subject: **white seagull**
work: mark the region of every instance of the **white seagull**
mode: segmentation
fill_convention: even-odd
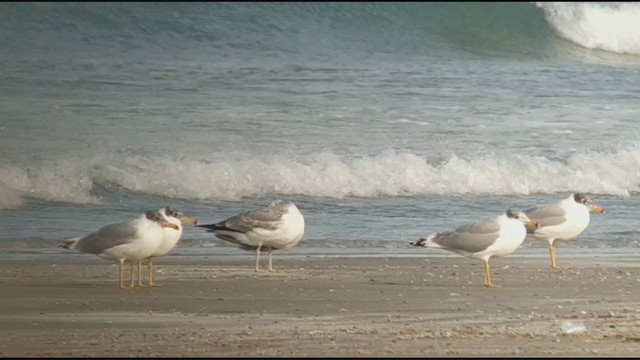
[[[239,245],[242,250],[256,250],[255,272],[259,272],[259,256],[261,251],[268,251],[269,256],[268,271],[274,272],[272,264],[272,250],[289,249],[297,245],[304,235],[305,225],[304,218],[294,203],[290,201],[274,200],[269,206],[251,211],[244,212],[217,223],[197,226],[205,228],[214,233],[216,237]]]
[[[426,237],[410,243],[412,245],[433,248],[439,248],[454,252],[464,256],[484,261],[484,287],[494,287],[491,281],[489,261],[491,257],[500,257],[510,254],[520,246],[526,237],[527,231],[524,224],[535,227],[536,223],[531,221],[523,212],[508,209],[506,212],[490,220],[459,227],[451,231],[433,233]]]
[[[531,207],[523,211],[532,219],[539,222],[540,227],[536,229],[527,229],[529,234],[533,234],[535,238],[546,240],[548,241],[551,260],[551,266],[553,270],[558,269],[556,265],[556,242],[572,240],[577,237],[588,227],[590,220],[590,212],[594,212],[602,214],[606,213],[604,209],[594,204],[587,194],[575,193],[555,203]]]
[[[181,212],[168,206],[158,210],[165,220],[176,225],[176,228],[170,227],[163,227],[163,237],[161,243],[149,258],[148,267],[148,272],[149,286],[157,286],[153,281],[153,270],[152,259],[156,257],[164,256],[172,250],[180,239],[182,235],[183,229],[182,225],[184,224],[197,225],[197,220],[196,219],[186,216]],[[139,286],[142,286],[141,279],[141,272],[142,260],[140,260],[138,266],[138,272]]]
[[[121,289],[134,288],[134,275],[133,262],[148,258],[159,246],[164,236],[163,229],[167,228],[178,229],[177,225],[171,223],[164,219],[161,214],[156,211],[147,211],[135,220],[107,225],[81,238],[70,239],[63,242],[60,247],[93,254],[105,259],[117,261],[119,265],[119,285]],[[124,261],[131,261],[131,283],[129,287],[123,286]]]

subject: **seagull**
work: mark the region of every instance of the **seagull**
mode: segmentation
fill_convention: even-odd
[[[525,225],[536,227],[537,223],[533,222],[522,212],[509,209],[502,214],[492,219],[456,228],[452,231],[431,233],[428,237],[410,243],[410,245],[434,248],[439,248],[454,252],[464,256],[484,261],[484,287],[494,287],[491,281],[489,260],[492,256],[500,257],[510,254],[520,246],[526,237],[527,232]]]
[[[580,193],[573,193],[568,197],[555,203],[531,207],[523,211],[532,219],[539,222],[540,227],[536,229],[527,229],[528,233],[539,239],[547,240],[549,244],[549,248],[551,259],[551,268],[557,271],[556,260],[556,240],[566,241],[571,240],[579,236],[587,227],[590,221],[590,212],[602,214],[606,213],[604,209],[594,204],[588,195]]]
[[[272,250],[291,249],[297,245],[304,235],[305,223],[302,215],[294,203],[290,201],[274,200],[269,206],[250,211],[244,212],[217,223],[195,226],[206,228],[208,232],[214,233],[216,237],[239,245],[239,249],[256,251],[255,271],[259,272],[259,254],[267,249],[269,255],[268,270],[274,272],[272,264]]]
[[[105,259],[117,261],[119,265],[119,288],[124,289],[130,289],[134,287],[134,277],[133,262],[150,257],[162,242],[164,234],[163,228],[179,229],[177,225],[169,222],[157,211],[148,211],[132,221],[107,225],[83,237],[65,240],[59,246],[68,249],[94,254]],[[123,286],[124,261],[131,261],[131,283],[129,287]]]
[[[182,225],[184,224],[197,225],[197,220],[193,218],[185,216],[182,212],[168,206],[158,210],[164,219],[170,223],[176,225],[176,228],[170,227],[163,227],[163,237],[161,243],[149,258],[148,267],[148,272],[149,286],[157,286],[153,281],[153,270],[152,259],[155,257],[159,257],[167,254],[172,250],[180,239],[183,231]],[[143,286],[141,282],[141,274],[142,258],[138,264],[138,285]]]

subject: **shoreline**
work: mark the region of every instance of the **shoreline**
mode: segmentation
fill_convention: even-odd
[[[273,252],[274,262],[278,259],[331,258],[412,258],[429,259],[460,258],[460,255],[441,249],[427,249],[411,247],[298,247],[284,251]],[[34,247],[4,248],[0,247],[0,262],[9,261],[26,261],[41,260],[72,261],[96,260],[108,263],[108,261],[91,254],[87,254],[53,247]],[[560,264],[563,259],[605,259],[640,260],[640,248],[623,247],[614,248],[558,247],[558,260]],[[234,246],[223,246],[195,247],[176,247],[169,254],[159,259],[178,259],[197,260],[203,258],[232,258],[241,262],[244,258],[254,258],[254,252],[241,250]],[[549,259],[548,247],[527,247],[518,249],[513,253],[505,257],[507,259]],[[498,261],[505,258],[492,258],[492,262],[498,259]]]
[[[248,253],[240,257],[170,256],[156,260],[155,280],[163,287],[126,290],[117,289],[117,266],[92,256],[77,260],[0,260],[0,317],[4,334],[0,340],[0,356],[474,356],[631,356],[637,352],[636,328],[640,325],[640,263],[633,259],[610,258],[598,260],[559,258],[560,272],[551,272],[547,259],[524,259],[514,256],[492,259],[492,279],[498,288],[487,289],[482,286],[482,262],[457,256],[447,257],[273,257],[277,273],[253,272],[253,257]],[[562,321],[580,321],[588,328],[584,334],[563,334]]]

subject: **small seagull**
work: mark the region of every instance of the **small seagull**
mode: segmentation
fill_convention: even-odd
[[[165,220],[177,226],[177,228],[167,227],[163,227],[163,237],[159,246],[148,259],[148,275],[149,283],[148,285],[152,287],[157,286],[153,281],[153,269],[152,260],[153,258],[163,256],[170,252],[176,245],[182,236],[183,230],[182,224],[197,225],[197,220],[196,219],[186,216],[181,212],[168,206],[158,210]],[[142,277],[142,260],[140,260],[138,264],[138,286],[143,286],[141,281]]]
[[[290,201],[274,200],[269,206],[251,211],[244,212],[217,223],[197,226],[205,228],[219,238],[239,245],[239,249],[256,251],[255,271],[259,272],[259,256],[261,251],[269,251],[268,271],[274,272],[272,264],[272,251],[277,250],[294,248],[303,237],[305,228],[304,218],[294,203]]]
[[[577,238],[588,227],[590,220],[590,212],[602,214],[606,213],[604,209],[594,204],[588,195],[580,193],[575,193],[558,202],[550,204],[536,206],[523,210],[531,219],[539,222],[539,228],[527,228],[527,232],[536,238],[548,241],[551,260],[551,268],[557,271],[556,260],[556,241],[567,241]]]

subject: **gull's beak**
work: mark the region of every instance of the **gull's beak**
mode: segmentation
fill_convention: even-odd
[[[524,224],[526,228],[534,230],[539,228],[540,225],[538,221],[532,220],[530,220]]]
[[[198,222],[197,219],[185,216],[182,216],[178,218],[184,226],[184,224],[193,225],[197,225]]]
[[[605,212],[604,208],[596,206],[593,206],[588,209],[592,212],[593,212],[601,214],[606,214],[606,210]]]

